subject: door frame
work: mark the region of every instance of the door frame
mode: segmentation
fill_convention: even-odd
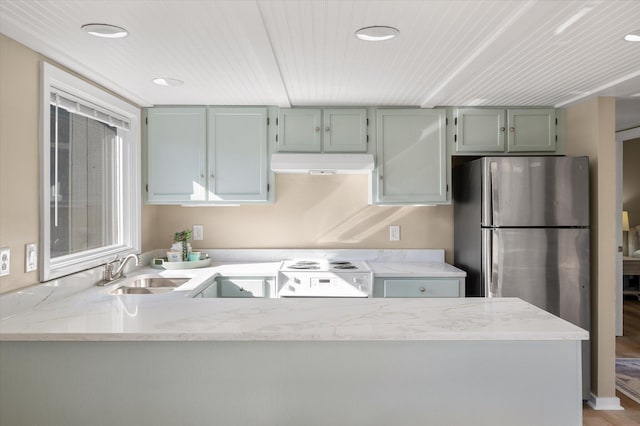
[[[623,336],[623,285],[622,264],[623,258],[621,249],[622,247],[622,189],[623,181],[622,177],[623,173],[623,141],[640,138],[640,126],[634,128],[616,132],[616,226],[616,245],[618,248],[616,258],[616,336]]]

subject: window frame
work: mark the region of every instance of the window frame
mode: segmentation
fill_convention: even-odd
[[[140,109],[85,81],[42,60],[41,64],[40,135],[41,144],[40,159],[40,253],[39,260],[40,282],[47,281],[102,265],[118,255],[123,256],[141,251],[141,158]],[[50,185],[50,128],[51,124],[50,113],[51,90],[58,89],[127,118],[130,122],[130,129],[123,133],[121,149],[122,164],[118,164],[121,171],[120,194],[116,188],[113,194],[120,198],[121,206],[119,213],[118,244],[83,251],[51,259],[50,246],[50,204],[51,200]]]

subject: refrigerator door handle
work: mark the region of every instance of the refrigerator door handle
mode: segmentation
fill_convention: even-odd
[[[499,267],[500,263],[500,259],[498,231],[494,229],[484,229],[483,231],[485,234],[483,240],[484,245],[483,250],[486,254],[484,257],[484,271],[485,297],[501,297],[501,288],[500,271]]]
[[[494,193],[493,170],[497,167],[496,162],[488,161],[483,166],[483,175],[481,191],[482,196],[481,203],[481,220],[482,226],[493,226],[493,205]]]
[[[483,292],[485,297],[496,297],[497,283],[494,273],[498,266],[497,261],[494,263],[494,257],[497,253],[496,248],[494,245],[494,230],[490,229],[483,229],[483,244],[482,251],[485,255],[483,257],[483,263],[482,267],[483,271],[483,281],[484,287]]]
[[[497,162],[491,162],[490,167],[490,208],[489,225],[493,226],[495,223],[494,219],[497,215],[499,204],[499,196],[497,176],[498,176],[498,166]]]

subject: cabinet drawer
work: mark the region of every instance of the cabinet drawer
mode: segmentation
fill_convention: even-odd
[[[384,297],[461,297],[460,290],[459,280],[455,279],[385,279],[383,282]]]
[[[220,297],[263,297],[267,294],[266,287],[266,280],[262,279],[225,279],[227,278],[219,280],[220,292]]]

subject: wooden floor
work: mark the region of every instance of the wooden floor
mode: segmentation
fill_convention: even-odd
[[[640,301],[631,297],[623,302],[623,336],[616,337],[616,356],[620,358],[640,358]],[[640,425],[640,404],[630,399],[620,392],[616,392],[616,396],[620,398],[621,404],[625,409],[624,411],[596,411],[585,405],[583,412],[583,425],[592,426],[623,426]]]

